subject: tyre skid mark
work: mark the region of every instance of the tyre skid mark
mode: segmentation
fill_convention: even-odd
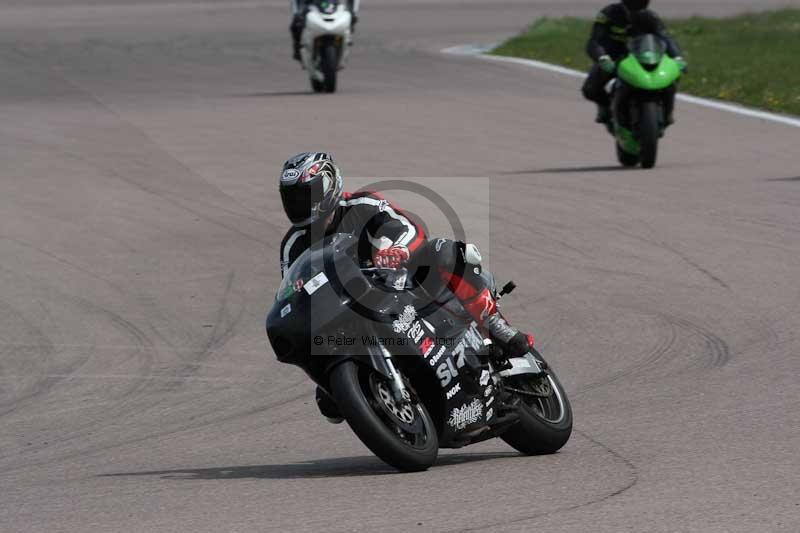
[[[669,333],[664,337],[641,359],[630,365],[616,371],[601,379],[579,387],[575,394],[576,398],[593,390],[598,389],[619,381],[624,378],[629,378],[648,373],[673,360],[682,353],[675,350],[678,340],[685,337],[699,337],[703,342],[703,350],[698,354],[693,354],[693,360],[688,370],[704,369],[711,370],[725,366],[731,359],[731,351],[726,341],[708,329],[700,325],[696,321],[661,312],[656,312],[651,314],[669,328]],[[640,314],[649,314],[646,310],[631,308]]]
[[[212,192],[229,200],[238,209],[234,211],[218,205],[205,205],[209,207],[226,211],[240,217],[245,216],[260,223],[269,223],[262,217],[257,215],[234,197],[225,192],[171,153],[158,143],[144,130],[125,118],[97,95],[66,75],[62,70],[58,70],[48,63],[46,55],[44,61],[38,59],[31,54],[13,46],[9,46],[11,51],[26,61],[26,66],[35,65],[46,75],[59,80],[67,87],[111,116],[125,128],[140,138],[142,144],[151,147],[153,151],[162,155],[184,174],[212,189]],[[250,215],[243,215],[242,210],[248,212]],[[86,46],[92,46],[92,42],[86,42]],[[82,156],[78,155],[83,161],[87,161]]]
[[[219,219],[209,212],[214,210],[240,219],[244,218],[261,224],[274,225],[265,219],[218,205],[210,204],[199,198],[187,198],[174,191],[161,190],[156,187],[142,182],[134,176],[127,176],[101,161],[96,161],[80,153],[59,148],[60,153],[97,169],[104,174],[118,179],[137,189],[152,195],[211,224],[228,230],[246,239],[255,241],[264,246],[271,248],[273,244]],[[248,211],[249,209],[188,167],[149,137],[142,129],[129,122],[108,105],[93,94],[48,65],[40,66],[37,58],[12,46],[12,51],[20,58],[46,71],[48,75],[61,81],[73,91],[80,95],[119,122],[123,128],[143,139],[144,145],[153,148],[154,152],[161,154],[174,164],[184,176],[192,177],[213,188],[214,191],[231,200],[236,206]],[[206,209],[200,210],[186,204],[190,202],[197,204]],[[148,174],[159,174],[158,169],[149,169]],[[139,165],[141,161],[133,161]]]
[[[45,367],[50,367],[55,351],[49,338],[41,329],[32,322],[26,319],[24,313],[0,299],[0,307],[5,307],[22,322],[22,327],[32,336],[41,341],[24,348],[0,346],[0,368],[0,378],[7,375],[3,370],[3,362],[5,355],[19,351],[29,352],[34,356],[39,356],[41,360],[37,362]],[[0,418],[15,411],[19,405],[23,405],[49,390],[58,378],[40,376],[22,391],[16,392],[12,398],[0,402]],[[19,383],[23,380],[19,380],[14,383]]]
[[[191,360],[185,363],[177,372],[177,376],[190,376],[197,372],[205,361],[217,350],[223,347],[233,336],[235,329],[245,312],[245,306],[243,302],[233,318],[228,310],[233,289],[234,281],[236,277],[235,272],[231,271],[226,277],[224,290],[221,297],[213,327],[202,348],[192,354]]]
[[[150,374],[157,351],[144,332],[134,324],[111,310],[102,307],[82,297],[64,292],[56,287],[28,275],[30,282],[36,287],[46,287],[48,291],[55,293],[61,298],[71,303],[86,316],[94,315],[104,317],[114,329],[134,340],[132,352],[119,362],[123,364],[131,358],[135,358],[141,362],[139,378],[130,380],[129,384],[116,393],[116,399],[105,408],[101,416],[72,427],[68,435],[58,435],[58,443],[65,443],[84,436],[92,429],[108,420],[115,420],[125,414],[125,407],[148,385],[148,381],[140,376]],[[57,352],[51,349],[48,358],[48,367],[52,369],[40,373],[34,388],[21,397],[15,398],[4,411],[0,411],[0,416],[16,412],[30,405],[41,396],[51,392],[59,383],[66,382],[95,356],[97,351],[87,350],[74,360],[65,365],[63,361],[58,361],[53,357]],[[24,449],[25,453],[37,452],[38,447]],[[46,309],[46,302],[40,302]],[[2,456],[1,460],[10,456]]]
[[[658,343],[641,359],[629,366],[623,368],[601,379],[579,387],[575,394],[576,397],[583,395],[593,390],[604,387],[619,381],[625,378],[631,377],[646,373],[661,364],[673,358],[667,357],[675,344],[678,337],[677,328],[671,323],[667,323],[668,327],[668,333],[660,339]]]
[[[449,532],[478,531],[491,530],[495,528],[520,524],[558,513],[572,512],[605,502],[623,494],[630,490],[638,483],[639,477],[638,469],[634,463],[612,448],[583,431],[575,430],[573,432],[580,435],[591,443],[616,459],[628,472],[628,480],[620,487],[614,490],[600,495],[588,501],[577,504],[561,507],[528,515],[480,525],[475,527],[454,529]]]
[[[664,315],[665,319],[695,335],[700,336],[704,342],[705,348],[700,356],[689,368],[698,368],[708,370],[723,367],[731,360],[731,351],[726,341],[709,330],[695,322],[675,316],[669,315]]]
[[[0,466],[0,475],[29,468],[38,467],[121,448],[127,446],[141,443],[153,439],[165,437],[188,431],[192,431],[216,424],[235,420],[276,409],[308,397],[308,393],[304,391],[275,401],[246,410],[213,417],[207,420],[191,423],[185,423],[172,428],[154,432],[132,438],[110,443],[88,446],[82,449],[64,453],[43,460],[20,464],[4,468]],[[302,378],[300,382],[291,384],[274,392],[280,393],[297,388],[300,383],[305,383],[306,378]],[[194,397],[182,403],[195,402]]]

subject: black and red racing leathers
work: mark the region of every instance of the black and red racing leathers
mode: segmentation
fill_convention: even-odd
[[[445,239],[428,240],[423,227],[409,215],[375,192],[362,191],[355,193],[344,193],[342,198],[325,233],[347,233],[359,236],[359,256],[365,264],[373,258],[377,250],[392,248],[404,248],[408,250],[408,264],[410,271],[434,273],[422,284],[430,288],[431,284],[444,285],[453,293],[469,314],[482,326],[487,318],[497,313],[496,304],[484,277],[482,277],[480,264],[472,257],[470,265],[466,256],[467,245],[462,242]],[[312,243],[312,238],[317,239],[322,235],[312,235],[312,229],[292,227],[281,242],[281,271],[283,275],[289,267]],[[491,331],[501,342],[508,343],[517,331],[509,327],[501,320],[493,320]]]

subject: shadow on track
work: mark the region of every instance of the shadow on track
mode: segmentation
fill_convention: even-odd
[[[249,478],[258,479],[300,479],[346,477],[372,476],[401,474],[372,455],[353,457],[313,460],[308,462],[267,465],[238,466],[192,469],[182,469],[104,474],[97,477],[158,476],[162,479],[181,480],[216,480]],[[523,457],[515,452],[468,454],[451,454],[439,456],[435,467],[495,459]]]
[[[308,96],[317,94],[310,90],[303,91],[284,91],[264,92],[244,93],[232,94],[228,96],[242,98],[257,98],[278,97],[301,96]]]
[[[536,169],[500,172],[501,175],[517,175],[540,174],[582,173],[593,172],[604,172],[625,171],[636,170],[636,167],[625,167],[618,165],[607,165],[603,166],[593,166],[571,167]]]
[[[796,176],[798,177],[775,178],[770,178],[765,181],[776,182],[785,182],[800,181],[800,176]]]

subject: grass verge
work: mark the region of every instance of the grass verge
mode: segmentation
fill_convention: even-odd
[[[689,73],[680,81],[680,90],[695,95],[730,101],[777,112],[800,115],[800,9],[785,9],[762,13],[750,13],[728,18],[716,19],[697,17],[664,21],[672,35],[679,42],[690,65]],[[588,69],[592,62],[583,51],[592,25],[592,20],[573,18],[544,18],[533,23],[526,32],[507,41],[492,51],[491,54],[528,58],[554,63],[581,70]]]

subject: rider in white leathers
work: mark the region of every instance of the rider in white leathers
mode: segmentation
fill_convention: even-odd
[[[290,31],[293,41],[293,58],[298,61],[301,61],[300,52],[300,41],[305,24],[306,12],[310,4],[315,1],[321,4],[331,0],[290,0],[290,4],[292,11],[292,17],[290,27]],[[358,20],[358,12],[360,4],[360,0],[340,0],[344,2],[347,8],[352,13],[351,31],[353,31]]]

